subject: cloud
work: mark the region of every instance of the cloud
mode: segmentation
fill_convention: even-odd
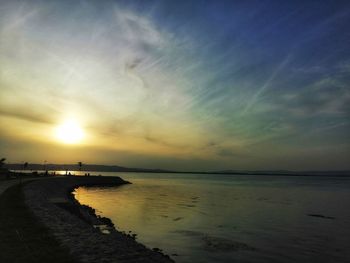
[[[310,86],[303,89],[303,90],[296,93],[285,94],[281,99],[280,107],[284,107],[284,109],[294,115],[302,117],[308,117],[320,115],[326,116],[329,115],[346,115],[350,114],[350,92],[347,88],[347,84],[343,82],[335,77],[329,77],[317,81]]]
[[[193,164],[218,162],[229,166],[236,158],[249,167],[262,156],[275,156],[271,149],[283,149],[284,153],[295,146],[303,149],[302,138],[304,134],[319,134],[310,140],[310,147],[321,144],[321,138],[333,144],[345,139],[342,132],[348,130],[347,121],[350,114],[349,104],[349,59],[347,51],[347,35],[337,32],[347,28],[346,12],[338,8],[328,10],[310,9],[308,13],[290,10],[304,10],[304,6],[296,4],[285,5],[273,4],[276,9],[264,5],[253,7],[248,3],[234,7],[227,3],[202,5],[187,3],[166,4],[137,2],[89,1],[78,2],[64,1],[5,1],[0,11],[0,114],[6,122],[2,127],[20,127],[19,122],[23,120],[33,122],[31,138],[39,137],[41,125],[53,126],[71,116],[76,117],[91,135],[89,147],[105,149],[107,153],[126,151],[157,156],[165,155],[169,158],[193,160]],[[243,10],[251,11],[249,16],[241,16]],[[47,143],[53,143],[47,135]]]
[[[254,95],[251,98],[248,102],[246,106],[243,111],[243,114],[245,114],[250,108],[254,106],[254,105],[257,101],[263,92],[270,86],[273,81],[278,75],[286,66],[289,62],[291,58],[291,54],[288,54],[277,67],[272,73],[262,86],[258,88]]]
[[[234,150],[230,148],[219,148],[217,152],[218,155],[224,157],[234,158],[238,158],[247,157],[247,154],[242,153],[242,150]]]
[[[13,118],[21,119],[27,121],[39,123],[50,124],[52,124],[52,120],[49,117],[42,113],[38,113],[28,112],[28,109],[24,108],[20,109],[4,109],[0,108],[0,116],[3,116]]]

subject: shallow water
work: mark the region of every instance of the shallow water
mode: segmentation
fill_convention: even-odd
[[[94,207],[100,215],[110,218],[121,231],[137,233],[137,240],[151,248],[158,247],[178,262],[350,262],[350,178],[273,176],[231,175],[150,174],[138,173],[101,173],[105,175],[117,175],[133,183],[116,188],[88,188],[82,187],[76,190],[76,198],[82,203]]]

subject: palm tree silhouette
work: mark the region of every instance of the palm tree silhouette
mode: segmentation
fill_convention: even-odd
[[[5,164],[6,158],[1,158],[0,161],[0,169],[2,169],[2,168]]]
[[[79,167],[79,171],[81,171],[83,163],[81,162],[79,162],[77,163]]]

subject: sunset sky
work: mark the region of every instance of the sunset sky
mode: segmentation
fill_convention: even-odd
[[[189,170],[248,169],[335,170],[350,169],[350,1],[91,1],[28,1],[0,0],[0,155],[11,162],[91,163],[113,164],[124,166]],[[65,138],[67,130],[75,136]]]

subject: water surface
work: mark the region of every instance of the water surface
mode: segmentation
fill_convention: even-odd
[[[137,240],[151,248],[160,248],[178,262],[350,262],[350,178],[333,177],[312,177],[233,175],[212,175],[125,173],[101,173],[105,175],[117,175],[133,183],[116,188],[88,188],[82,187],[76,190],[76,198],[82,203],[94,207],[100,215],[110,218],[121,231],[137,233]]]

